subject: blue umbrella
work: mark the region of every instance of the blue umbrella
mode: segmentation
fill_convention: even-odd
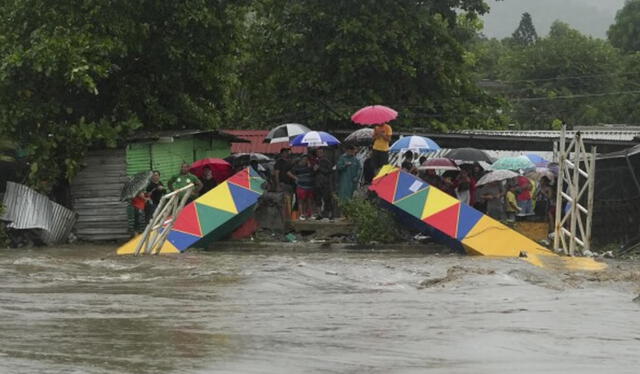
[[[311,131],[304,134],[299,135],[293,139],[290,143],[291,146],[318,147],[336,145],[341,143],[335,137],[328,133],[321,131]]]
[[[494,170],[513,170],[511,171],[520,170],[535,169],[535,164],[528,159],[527,157],[523,156],[516,157],[507,157],[501,158],[492,164],[491,167]]]
[[[403,137],[394,143],[390,148],[389,152],[400,152],[408,150],[414,150],[423,153],[435,151],[440,150],[439,145],[432,140],[426,137],[418,136],[406,136],[408,137]]]
[[[548,165],[549,161],[538,155],[536,154],[530,153],[525,155],[530,161],[534,163],[536,167],[545,167]]]

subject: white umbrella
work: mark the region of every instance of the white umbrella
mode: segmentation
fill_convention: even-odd
[[[482,177],[476,184],[478,186],[488,184],[494,182],[501,181],[517,177],[519,176],[519,174],[509,170],[496,170],[490,172]]]

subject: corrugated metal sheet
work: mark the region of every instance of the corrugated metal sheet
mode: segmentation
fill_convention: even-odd
[[[127,203],[119,201],[121,188],[128,179],[127,174],[126,151],[122,149],[91,151],[84,160],[85,166],[74,179],[71,185],[74,210],[78,213],[78,220],[75,226],[76,235],[83,240],[95,241],[106,240],[121,240],[129,237],[129,229],[127,211]],[[144,156],[139,158],[144,160]]]
[[[127,146],[126,153],[126,167],[127,175],[131,176],[137,173],[142,171],[146,171],[150,170],[151,166],[151,143],[132,143]]]
[[[633,141],[636,137],[640,137],[640,128],[600,129],[590,129],[587,128],[579,130],[584,139],[597,140],[628,141]],[[544,138],[560,138],[560,131],[544,130],[519,131],[503,130],[462,130],[454,133],[472,135],[496,136],[509,137],[521,137]],[[579,131],[567,131],[568,137],[572,137]]]
[[[205,139],[195,138],[194,142],[195,160],[206,158],[224,158],[230,155],[230,143],[227,141],[213,138],[209,139]]]
[[[66,240],[76,220],[76,214],[72,211],[50,200],[45,196],[23,185],[11,182],[7,182],[7,187],[4,197],[3,203],[6,208],[5,212],[1,219],[11,222],[6,226],[15,229],[34,229],[41,230],[40,236],[43,241],[48,244],[60,243]]]
[[[184,162],[190,163],[194,161],[194,157],[193,138],[185,138],[183,139],[177,139],[171,143],[155,143],[151,145],[152,165],[152,169],[160,171],[161,175],[161,180],[165,183],[174,175],[178,173],[181,165]]]
[[[252,153],[275,154],[279,153],[282,148],[289,147],[288,143],[281,143],[271,144],[263,143],[264,139],[269,131],[267,130],[224,130],[224,132],[249,141],[249,143],[231,143],[231,153]],[[292,153],[306,153],[305,147],[292,147]]]

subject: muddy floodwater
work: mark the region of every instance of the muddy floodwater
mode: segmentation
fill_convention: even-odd
[[[633,301],[640,291],[640,271],[636,263],[611,262],[608,270],[598,274],[557,272],[536,268],[517,259],[493,259],[431,254],[328,252],[198,252],[170,257],[117,257],[110,246],[75,246],[67,248],[0,251],[0,373],[378,373],[638,373],[640,369],[640,303]]]

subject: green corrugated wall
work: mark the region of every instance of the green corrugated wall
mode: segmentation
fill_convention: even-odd
[[[161,179],[165,184],[174,175],[179,173],[180,167],[183,162],[191,163],[194,161],[193,140],[192,138],[180,138],[171,143],[155,143],[151,145],[152,159],[152,168],[155,170],[159,170],[161,174]]]
[[[149,170],[151,167],[151,147],[149,143],[132,143],[127,146],[126,158],[127,164],[127,175],[131,176],[139,172]]]
[[[174,175],[178,173],[182,162],[192,163],[193,161],[208,157],[221,158],[227,157],[230,153],[230,145],[228,141],[217,139],[208,139],[189,137],[175,139],[172,143],[132,143],[127,146],[127,174],[132,175],[141,171],[150,170],[159,170],[161,174],[161,179],[165,184]]]

